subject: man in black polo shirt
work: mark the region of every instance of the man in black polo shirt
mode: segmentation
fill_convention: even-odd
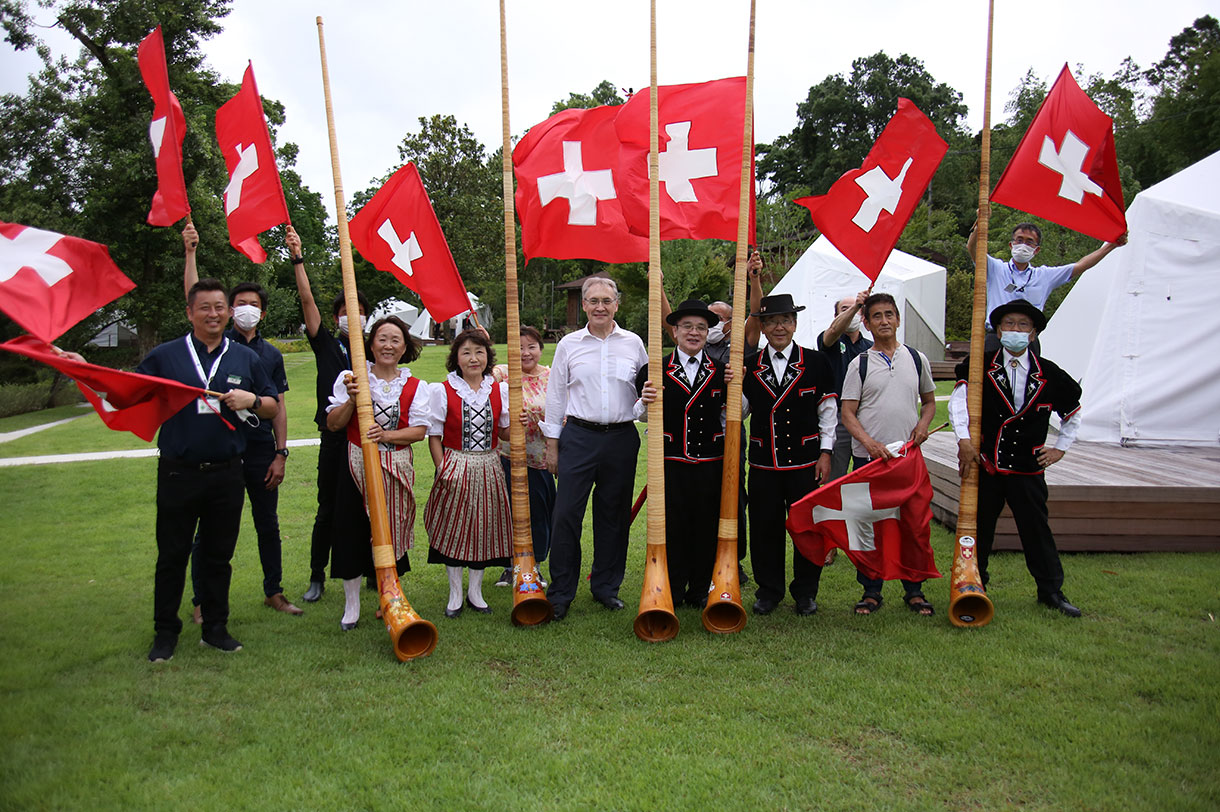
[[[325,587],[326,569],[332,550],[335,497],[339,487],[356,487],[347,471],[347,441],[345,432],[329,431],[326,426],[326,409],[336,379],[340,373],[351,368],[346,303],[341,293],[332,302],[332,314],[339,336],[333,335],[323,322],[304,265],[301,240],[292,226],[288,226],[286,240],[294,270],[308,341],[315,355],[317,373],[315,422],[319,428],[321,441],[318,458],[317,491],[318,508],[312,533],[310,564],[310,583],[302,599],[310,603],[321,599]],[[362,335],[369,306],[364,294],[357,292],[360,310],[358,335]]]
[[[287,419],[283,393],[289,390],[282,352],[262,338],[257,326],[266,315],[267,295],[260,284],[243,281],[228,292],[228,301],[234,326],[225,332],[226,337],[253,350],[259,357],[276,391],[278,411],[273,421],[244,422],[239,428],[246,436],[246,450],[243,455],[243,472],[257,538],[266,606],[293,615],[300,615],[303,611],[286,599],[282,590],[282,544],[278,521],[278,487],[283,482],[287,457]],[[198,279],[196,254],[199,239],[196,228],[189,222],[183,232],[185,253],[184,287],[187,292]],[[198,582],[192,565],[192,579],[195,590],[195,621],[202,622],[198,593]]]
[[[198,534],[197,571],[202,614],[202,643],[230,653],[242,647],[227,631],[230,564],[240,527],[244,482],[241,459],[247,438],[236,426],[252,413],[262,420],[272,420],[279,409],[275,392],[256,353],[223,336],[230,313],[224,288],[217,279],[203,279],[193,285],[187,297],[187,316],[193,332],[152,349],[135,371],[177,381],[222,394],[196,400],[163,423],[158,436],[159,450],[156,533],[158,550],[154,602],[155,639],[147,657],[153,662],[167,662],[173,655],[183,623],[178,616],[193,539]]]

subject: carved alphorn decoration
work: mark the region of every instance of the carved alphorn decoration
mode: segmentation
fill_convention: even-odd
[[[726,405],[727,413],[717,548],[712,580],[702,618],[703,627],[710,632],[724,634],[738,632],[746,626],[747,616],[741,600],[737,552],[738,548],[739,487],[741,444],[741,415],[742,383],[740,374],[735,374],[727,389]],[[755,190],[751,169],[753,151],[752,108],[755,21],[755,1],[751,0],[739,211],[733,296],[735,325],[729,334],[737,337],[730,345],[729,367],[738,373],[743,367],[745,321],[749,310],[742,303],[746,302],[746,270],[750,200]]]
[[[976,235],[974,295],[967,399],[970,418],[971,441],[975,449],[981,448],[981,415],[986,306],[987,248],[989,219],[990,125],[992,48],[994,0],[990,0],[989,8],[985,88],[978,200],[979,212]],[[953,562],[950,580],[949,617],[952,624],[959,627],[985,626],[994,616],[994,607],[982,584],[976,554],[977,516],[979,471],[978,464],[971,464],[961,482]]]
[[[657,383],[658,398],[647,407],[650,429],[647,433],[647,488],[650,496],[647,514],[647,541],[645,570],[639,610],[634,623],[635,635],[646,642],[662,642],[672,640],[679,632],[679,622],[674,612],[667,568],[665,525],[663,417],[661,298],[662,294],[660,251],[658,113],[658,101],[656,29],[656,0],[651,0],[650,40],[650,140],[649,163],[650,170],[649,283],[649,380]]]
[[[518,418],[523,408],[522,374],[521,365],[519,299],[517,279],[511,138],[510,129],[505,1],[500,0],[500,26],[503,148],[502,152],[504,236],[505,251],[509,411],[512,416],[510,424],[510,479],[513,538],[513,603],[511,618],[513,625],[530,626],[546,623],[554,618],[554,610],[540,586],[540,578],[533,550],[525,445],[525,431]]]
[[[364,346],[358,333],[356,339],[350,342],[352,369],[358,384],[356,408],[363,458],[366,494],[372,537],[372,549],[383,621],[390,635],[397,658],[403,661],[430,654],[436,647],[438,635],[435,625],[419,616],[404,597],[398,577],[387,512],[383,476],[377,444],[368,439],[367,434],[374,422],[368,383]],[[347,313],[359,313],[351,245],[342,184],[322,22],[320,15],[317,19],[324,95],[330,145],[344,293]]]

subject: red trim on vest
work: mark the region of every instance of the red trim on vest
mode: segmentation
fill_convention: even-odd
[[[399,398],[399,421],[395,429],[402,429],[408,426],[409,409],[420,384],[420,379],[410,376],[404,385]],[[361,446],[361,441],[359,430],[359,423],[357,415],[353,415],[347,426],[347,439],[352,445]],[[400,449],[405,446],[395,446]]]
[[[462,401],[451,384],[447,379],[444,383],[446,394],[446,415],[443,429],[442,440],[443,447],[458,451],[462,450]],[[498,420],[502,410],[502,404],[499,384],[493,381],[489,397],[492,415],[492,450],[498,448],[499,434]]]

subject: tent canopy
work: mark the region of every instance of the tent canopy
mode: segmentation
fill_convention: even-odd
[[[1220,361],[1220,334],[1216,327],[1220,306],[1220,156],[1218,152],[1138,194],[1127,212],[1129,244],[1108,254],[1097,266],[1083,274],[1055,313],[1041,339],[1044,354],[1083,383],[1080,440],[1145,445],[1216,445],[1220,440]]]
[[[895,249],[887,260],[872,290],[892,294],[898,304],[901,317],[899,340],[921,351],[931,360],[944,360],[946,271],[943,267]],[[823,235],[818,237],[775,287],[771,294],[790,293],[797,304],[807,307],[798,317],[795,341],[802,346],[815,349],[817,336],[833,321],[835,302],[868,288],[869,280]]]

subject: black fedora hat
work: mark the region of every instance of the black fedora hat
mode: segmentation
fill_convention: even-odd
[[[709,328],[719,323],[720,319],[703,301],[695,299],[689,299],[684,301],[666,317],[666,322],[671,325],[675,325],[683,316],[692,315],[706,319],[708,324]]]
[[[1028,316],[1032,320],[1037,331],[1042,332],[1046,326],[1047,320],[1043,312],[1026,300],[1022,299],[1017,299],[1001,305],[992,310],[988,320],[992,327],[998,332],[998,326],[1001,319],[1008,313],[1019,313]]]
[[[759,318],[770,316],[788,314],[794,314],[805,309],[805,306],[796,306],[791,295],[785,293],[762,297],[759,311],[750,315]]]

